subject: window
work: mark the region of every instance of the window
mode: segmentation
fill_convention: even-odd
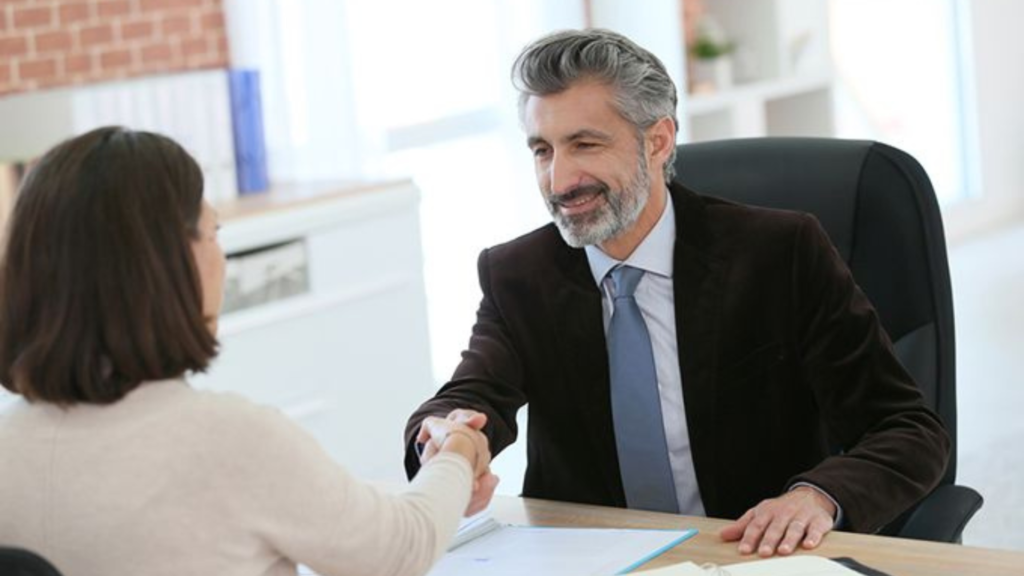
[[[875,139],[902,148],[916,157],[929,173],[940,202],[947,206],[977,193],[973,175],[977,169],[967,79],[970,70],[965,66],[966,31],[964,9],[959,0],[830,0],[830,34],[837,75],[836,92],[836,125],[838,137]]]
[[[482,248],[509,239],[550,221],[536,190],[531,161],[518,121],[515,94],[509,79],[510,64],[524,44],[549,30],[583,26],[585,3],[524,0],[227,0],[234,65],[261,69],[271,175],[277,181],[396,177],[412,177],[421,191],[421,215],[426,287],[434,376],[439,382],[449,378],[466,344],[480,298],[476,276],[476,258]]]

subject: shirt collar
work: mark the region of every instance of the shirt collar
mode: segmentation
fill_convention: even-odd
[[[673,255],[676,236],[676,220],[671,194],[666,194],[666,204],[662,214],[657,223],[628,258],[623,263],[604,253],[597,245],[588,245],[584,247],[595,283],[599,286],[610,270],[621,263],[645,270],[645,272],[657,274],[667,278],[673,278]]]

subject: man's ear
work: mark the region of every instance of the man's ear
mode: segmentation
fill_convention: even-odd
[[[651,164],[656,167],[662,168],[670,156],[676,145],[676,125],[674,119],[667,117],[663,117],[646,129],[646,146],[651,158]]]

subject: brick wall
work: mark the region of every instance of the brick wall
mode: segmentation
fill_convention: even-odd
[[[0,0],[0,95],[33,90],[175,71],[227,67],[228,55],[222,0]]]

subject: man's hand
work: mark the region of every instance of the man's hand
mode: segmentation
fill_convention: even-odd
[[[462,409],[455,409],[446,416],[446,420],[460,424],[463,424],[475,430],[482,430],[487,421],[486,414],[472,410]],[[424,442],[421,437],[416,440],[423,443],[423,448],[420,454],[420,461],[421,465],[426,463],[440,450],[440,446],[436,442],[428,441]]]
[[[833,526],[836,510],[835,505],[823,494],[810,486],[800,486],[779,497],[766,500],[749,510],[739,519],[721,530],[720,535],[724,541],[740,541],[738,549],[741,554],[749,554],[755,551],[762,557],[768,557],[774,554],[789,555],[800,546],[806,549],[816,548]]]
[[[481,432],[466,425],[452,420],[429,416],[423,420],[416,442],[431,444],[438,447],[439,451],[451,452],[459,454],[466,458],[472,466],[474,478],[489,472],[489,468],[491,456],[488,443],[488,438]]]
[[[474,481],[473,490],[470,501],[464,515],[467,517],[472,516],[487,508],[494,494],[496,487],[501,479],[488,470]]]

